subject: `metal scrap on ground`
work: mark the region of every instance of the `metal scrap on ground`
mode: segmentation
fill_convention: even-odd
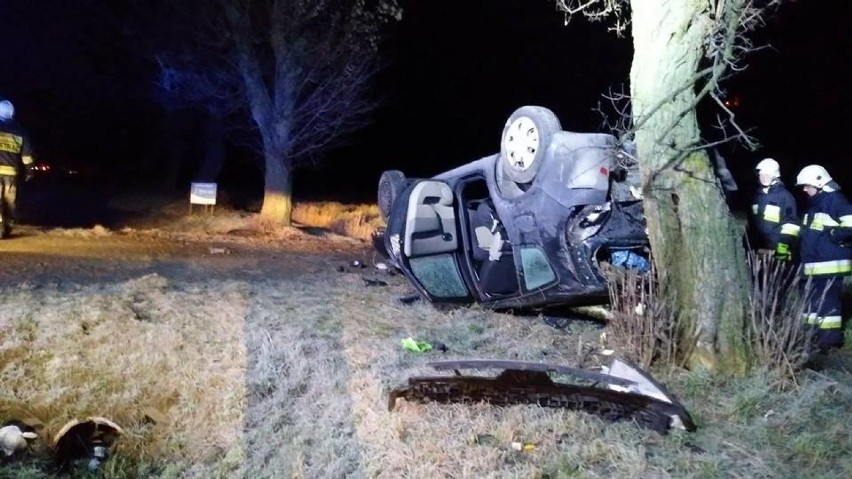
[[[661,432],[676,428],[692,431],[697,428],[686,408],[670,393],[646,372],[628,361],[616,358],[600,372],[558,365],[530,362],[494,360],[469,360],[433,362],[426,364],[440,371],[453,370],[456,376],[410,377],[407,386],[391,391],[389,398],[389,410],[393,410],[399,398],[414,401],[434,401],[442,403],[461,402],[487,402],[495,405],[530,404],[546,407],[557,407],[584,411],[612,421],[621,420],[633,421],[644,427]],[[460,369],[503,369],[496,377],[462,376]],[[555,382],[548,373],[575,377],[590,383],[585,385]]]
[[[108,457],[110,448],[117,439],[123,432],[122,428],[110,420],[102,417],[89,417],[84,422],[74,419],[65,424],[53,439],[57,463],[61,465],[67,465],[80,460],[87,460],[89,470],[96,470]]]

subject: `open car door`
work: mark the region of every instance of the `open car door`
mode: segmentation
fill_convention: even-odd
[[[459,228],[454,195],[452,189],[444,182],[432,180],[422,180],[414,186],[409,196],[406,211],[402,253],[408,265],[407,269],[411,279],[433,300],[467,300],[470,295],[460,271],[458,262],[459,240]]]
[[[404,234],[404,253],[407,258],[434,254],[452,252],[458,248],[458,242],[456,214],[453,207],[454,199],[452,191],[447,184],[439,181],[426,180],[418,183],[413,189],[409,197]]]

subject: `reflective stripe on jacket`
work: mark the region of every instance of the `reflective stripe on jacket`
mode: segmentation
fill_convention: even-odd
[[[805,323],[812,326],[817,326],[821,329],[840,329],[842,326],[842,318],[840,315],[820,316],[816,313],[806,313],[804,315]]]
[[[11,176],[15,176],[21,168],[31,166],[33,161],[32,153],[30,143],[24,131],[15,123],[11,121],[0,122],[0,175]]]
[[[761,188],[756,192],[752,206],[750,219],[753,247],[757,249],[775,249],[779,241],[783,225],[798,223],[795,199],[779,180],[767,188]]]

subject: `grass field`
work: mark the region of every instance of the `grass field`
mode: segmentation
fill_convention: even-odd
[[[852,477],[852,439],[846,418],[852,407],[848,362],[805,376],[797,388],[782,387],[781,379],[762,371],[744,379],[726,380],[698,372],[662,371],[657,374],[683,399],[701,426],[697,432],[660,435],[625,423],[610,424],[583,413],[518,406],[404,404],[388,413],[387,393],[414,373],[428,373],[421,364],[426,360],[474,357],[520,359],[576,364],[579,352],[596,347],[601,326],[580,321],[563,330],[553,329],[537,318],[512,316],[471,308],[442,314],[428,305],[399,306],[394,299],[408,290],[398,277],[386,288],[366,288],[358,274],[330,272],[291,280],[178,284],[158,276],[147,276],[115,285],[22,287],[0,293],[0,419],[24,412],[45,422],[42,438],[51,437],[67,419],[95,414],[113,418],[127,429],[105,467],[105,477],[643,477]],[[53,477],[38,458],[46,443],[38,439],[31,459],[3,465],[0,477]],[[444,342],[450,351],[419,354],[401,350],[400,339],[407,337]],[[168,417],[167,423],[149,424],[142,411],[152,406]],[[534,444],[534,450],[519,452],[511,449],[512,441]]]
[[[31,415],[45,424],[28,455],[11,461],[0,460],[0,478],[47,478],[57,476],[48,460],[50,439],[68,419],[97,415],[110,417],[126,429],[103,469],[103,477],[278,478],[509,478],[852,478],[852,429],[847,422],[852,403],[852,347],[831,355],[794,385],[772,371],[755,371],[746,378],[721,378],[702,371],[664,370],[653,373],[685,402],[700,427],[697,432],[662,435],[625,423],[608,423],[585,413],[525,406],[445,405],[400,402],[395,411],[387,411],[388,393],[413,375],[432,374],[423,364],[429,360],[463,358],[519,359],[592,367],[600,363],[600,323],[576,321],[564,329],[554,329],[539,318],[501,314],[474,307],[441,312],[427,304],[401,305],[396,298],[411,292],[401,276],[385,277],[387,287],[366,287],[362,276],[375,277],[371,270],[328,271],[244,280],[219,277],[189,282],[154,274],[113,282],[24,283],[0,290],[0,421]],[[400,340],[408,337],[447,344],[447,352],[412,353],[402,350]],[[242,223],[208,217],[197,228],[234,229]],[[150,407],[164,416],[156,423],[145,418]],[[322,208],[302,212],[320,218]],[[516,452],[515,442],[532,446]],[[366,215],[354,211],[359,225]]]

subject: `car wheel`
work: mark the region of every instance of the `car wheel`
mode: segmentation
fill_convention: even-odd
[[[378,205],[382,219],[387,221],[394,201],[406,186],[406,177],[400,170],[389,170],[383,172],[380,178],[378,188]]]
[[[546,108],[537,106],[525,106],[518,109],[509,117],[503,130],[501,142],[501,167],[508,178],[517,183],[523,184],[532,182],[540,169],[542,160],[552,140],[554,134],[562,129],[559,120],[552,111]]]

